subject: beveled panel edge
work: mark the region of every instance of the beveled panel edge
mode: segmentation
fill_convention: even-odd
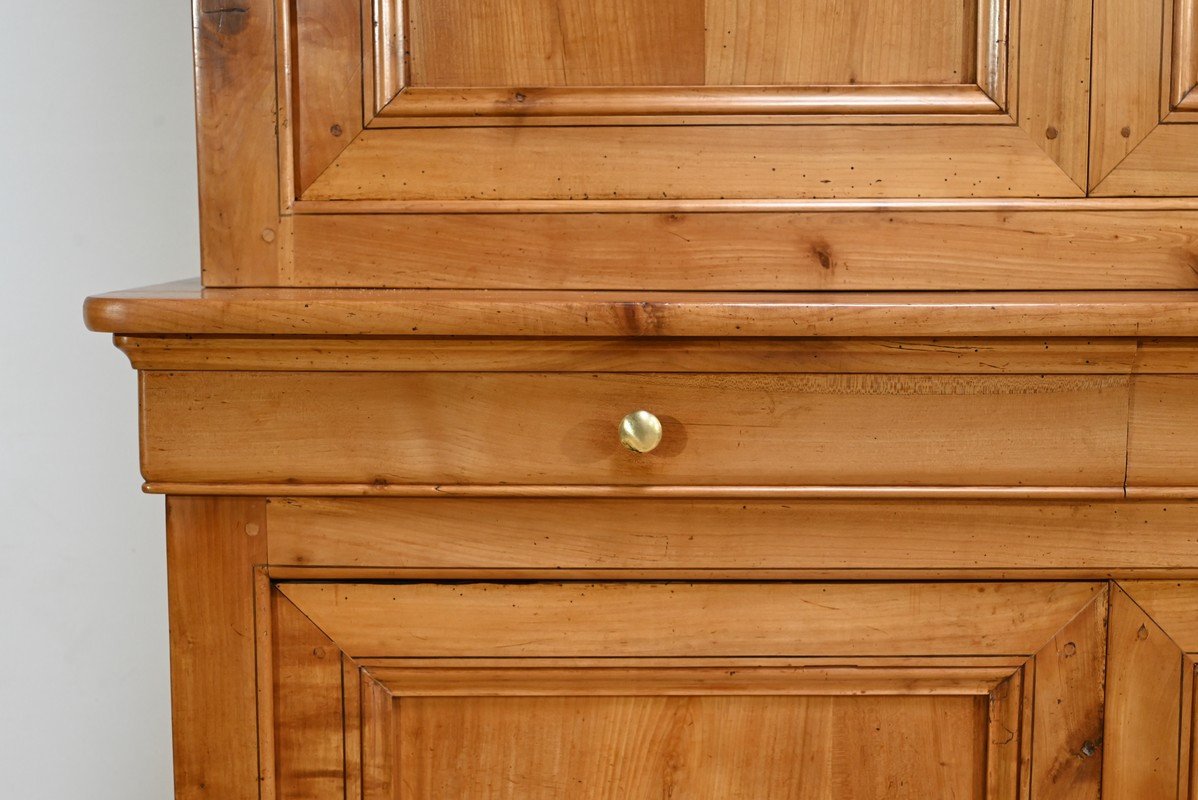
[[[521,124],[544,117],[571,116],[585,117],[660,116],[662,125],[679,115],[826,114],[1002,114],[1003,109],[976,85],[729,86],[627,87],[534,87],[454,88],[406,87],[378,113],[380,117],[430,118],[430,124],[456,116],[487,117],[501,123],[505,118]]]

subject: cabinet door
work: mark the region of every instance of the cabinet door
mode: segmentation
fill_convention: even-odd
[[[278,584],[272,592],[274,701],[272,725],[277,798],[494,798],[498,799],[799,798],[1098,798],[1103,760],[1103,702],[1108,587],[1100,582],[1031,583],[449,584]]]
[[[327,52],[327,18],[351,15],[359,0],[300,0],[297,18],[297,197],[307,200],[498,204],[520,201],[555,208],[579,200],[623,201],[1079,195],[1084,178],[1089,5],[1070,0],[912,0],[902,3],[844,0],[405,0],[392,38],[374,42],[390,71],[374,72],[373,112],[359,136],[330,136],[324,99],[337,72],[328,66],[357,56],[358,31],[347,26],[344,53]]]
[[[637,288],[627,265],[651,257],[665,272],[640,268],[645,284],[661,288],[891,288],[917,281],[881,269],[907,250],[927,276],[913,288],[977,288],[980,282],[1076,286],[1099,282],[1094,243],[1060,258],[1086,264],[1068,279],[1045,271],[1041,240],[1068,249],[1065,220],[1033,215],[1012,223],[1000,214],[944,219],[888,215],[896,198],[909,210],[929,200],[994,199],[1079,197],[1085,194],[1089,122],[1091,6],[1089,0],[451,0],[297,0],[275,11],[271,0],[248,0],[232,11],[198,0],[197,43],[200,168],[207,285],[562,286],[566,288]],[[886,209],[886,216],[799,219],[786,213],[843,207],[859,212]],[[1012,279],[976,264],[977,254],[1020,266]],[[880,226],[887,227],[885,255],[864,253]],[[842,244],[853,269],[831,272]],[[721,214],[688,225],[671,214]],[[1092,228],[1105,241],[1111,222]]]
[[[1090,179],[1093,194],[1108,196],[1143,195],[1173,196],[1198,194],[1198,81],[1198,5],[1190,0],[1096,0],[1094,7],[1094,93]]]

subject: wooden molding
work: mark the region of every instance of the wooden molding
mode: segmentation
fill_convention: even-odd
[[[457,116],[518,119],[513,122],[526,126],[530,118],[561,116],[593,117],[652,116],[668,117],[682,115],[825,114],[1001,114],[1003,109],[977,85],[881,86],[773,87],[704,86],[688,87],[468,88],[405,87],[378,115],[384,117],[444,118]]]
[[[94,296],[85,301],[84,318],[92,330],[134,335],[155,334],[422,336],[683,337],[872,337],[877,338],[986,337],[1193,337],[1198,335],[1198,295],[1182,291],[879,293],[577,292],[546,291],[243,289],[201,289],[194,280]]]

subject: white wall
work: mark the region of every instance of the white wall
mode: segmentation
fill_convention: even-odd
[[[84,331],[80,305],[86,294],[198,275],[189,1],[133,0],[102,4],[83,0],[13,4],[6,0],[0,31],[0,632],[0,780],[3,796],[17,800],[163,800],[171,795],[168,664],[162,499],[140,494],[135,423],[135,374],[107,336]]]

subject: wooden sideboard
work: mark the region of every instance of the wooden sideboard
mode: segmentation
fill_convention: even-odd
[[[208,800],[1195,800],[1198,785],[1198,3],[1182,0],[194,0],[202,279],[89,298],[87,324],[112,335],[138,371],[144,487],[166,495],[177,798]]]
[[[92,298],[86,310],[91,327],[111,331],[140,374],[143,470],[150,491],[167,493],[177,784],[180,797],[360,798],[1171,798],[1191,796],[1198,612],[1198,348],[1198,298],[1185,293],[774,295],[765,296],[545,294],[539,299],[394,291],[201,289],[182,285]],[[621,417],[641,408],[661,420],[661,444],[641,454],[620,443]]]

